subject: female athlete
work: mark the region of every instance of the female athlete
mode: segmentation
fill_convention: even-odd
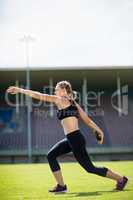
[[[7,89],[7,92],[13,94],[21,93],[29,96],[36,99],[48,102],[53,103],[57,106],[58,111],[57,112],[57,116],[61,123],[64,130],[65,135],[65,139],[60,141],[51,148],[47,155],[47,158],[52,172],[56,180],[57,184],[54,188],[50,189],[49,192],[59,193],[67,191],[67,186],[64,182],[60,166],[57,160],[59,156],[67,153],[72,152],[77,161],[87,172],[112,179],[116,181],[116,190],[123,190],[128,180],[128,178],[124,176],[119,175],[116,173],[105,167],[96,167],[92,162],[86,149],[86,142],[84,137],[79,128],[78,121],[80,117],[86,125],[92,129],[96,137],[99,144],[102,144],[104,136],[103,132],[88,116],[76,101],[75,102],[71,84],[67,81],[61,81],[56,84],[55,90],[55,94],[53,95],[44,94],[42,93],[17,87],[11,86]]]

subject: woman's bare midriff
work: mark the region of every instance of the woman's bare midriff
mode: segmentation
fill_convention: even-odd
[[[78,119],[77,118],[72,116],[73,117],[68,117],[63,119],[61,122],[62,125],[64,130],[65,135],[72,133],[74,131],[78,130],[79,128],[78,123]]]

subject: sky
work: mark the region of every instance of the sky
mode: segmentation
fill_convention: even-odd
[[[45,67],[80,66],[78,67],[86,66],[90,67],[113,66],[133,66],[133,22],[132,24],[133,16],[133,0],[0,0],[0,68],[18,67],[18,68],[26,66],[28,61],[30,67]],[[28,43],[28,60],[27,62],[26,43],[21,39],[25,36],[29,36],[33,39]]]

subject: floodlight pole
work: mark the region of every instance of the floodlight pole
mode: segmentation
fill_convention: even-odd
[[[121,118],[122,114],[122,108],[121,95],[121,80],[119,76],[117,76],[117,93],[118,101],[118,105],[119,109],[118,110],[118,114]]]
[[[83,102],[84,108],[86,113],[88,114],[88,110],[87,101],[87,80],[85,76],[83,79],[83,88],[82,86],[83,94]]]
[[[31,126],[31,101],[30,97],[27,96],[26,98],[27,106],[27,133],[28,139],[27,137],[28,143],[28,162],[31,163],[32,161],[32,141]],[[35,40],[34,38],[33,38],[29,35],[25,35],[22,39],[21,37],[21,41],[24,42],[25,46],[25,50],[26,62],[26,88],[29,89],[30,89],[30,69],[29,54],[29,44]]]

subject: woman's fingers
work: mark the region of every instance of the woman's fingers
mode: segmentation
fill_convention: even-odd
[[[11,89],[11,87],[10,87],[5,91],[8,93],[10,93]]]
[[[16,94],[18,92],[18,88],[13,86],[10,86],[7,90],[6,92],[12,94]]]
[[[8,93],[12,93],[14,89],[11,85],[7,90]]]

